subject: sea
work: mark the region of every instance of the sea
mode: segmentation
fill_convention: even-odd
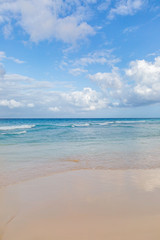
[[[114,118],[106,119],[102,118],[95,119],[90,119],[0,119],[0,187],[39,177],[47,176],[53,174],[67,171],[83,169],[104,169],[108,170],[127,169],[153,169],[160,168],[160,119],[139,119],[134,118],[130,119]]]

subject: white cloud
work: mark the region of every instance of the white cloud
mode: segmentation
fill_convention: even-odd
[[[20,64],[25,63],[25,62],[16,58],[12,57],[5,57],[10,60],[11,60],[16,63]]]
[[[121,77],[120,76],[117,68],[113,68],[111,73],[106,72],[104,73],[99,72],[93,75],[88,75],[91,80],[97,82],[103,90],[109,89],[112,88],[118,89],[122,87]]]
[[[6,24],[3,28],[3,32],[4,36],[6,39],[10,37],[12,32],[12,27],[10,23]]]
[[[6,59],[6,55],[5,52],[1,51],[0,52],[0,61],[2,61],[5,57]]]
[[[92,88],[84,88],[83,91],[76,91],[69,93],[64,93],[63,95],[64,99],[70,103],[71,104],[80,108],[83,110],[87,111],[105,108],[107,105],[107,99],[100,96],[102,95],[96,92],[97,91],[90,89]]]
[[[13,99],[9,100],[2,99],[4,100],[0,100],[0,106],[6,106],[12,109],[12,108],[16,108],[24,106],[23,105],[23,104]]]
[[[44,113],[47,109],[51,112],[64,113],[68,114],[73,113],[71,114],[78,113],[84,111],[91,111],[104,108],[107,106],[107,99],[100,93],[90,88],[85,88],[81,91],[75,91],[66,89],[66,91],[59,91],[55,90],[56,83],[52,83],[47,81],[38,81],[34,79],[29,77],[16,74],[6,74],[4,73],[3,77],[0,81],[0,106],[4,108],[4,107],[12,109],[17,107],[17,109],[21,107],[21,112],[26,114],[34,109],[34,114],[39,113]],[[1,115],[4,111],[0,111]]]
[[[140,60],[132,61],[130,64],[130,68],[126,70],[126,74],[131,77],[137,82],[139,82],[147,84],[151,84],[155,83],[160,82],[160,57],[156,57],[153,63],[152,62],[148,62],[144,60]]]
[[[63,41],[68,43],[72,43],[78,40],[79,39],[83,39],[88,35],[92,35],[95,33],[92,27],[85,22],[79,23],[77,21],[76,17],[67,17],[63,19],[58,19],[55,28],[55,37],[60,40],[64,40]]]
[[[155,57],[160,55],[160,49],[157,50],[157,51],[147,54],[147,58],[148,57],[154,56]]]
[[[104,49],[102,50],[92,52],[85,56],[74,61],[74,65],[87,66],[87,65],[96,64],[107,64],[111,66],[112,66],[118,62],[120,61],[120,59],[115,57],[112,53],[113,50],[111,49],[108,50]]]
[[[85,9],[79,0],[68,1],[58,0],[39,0],[37,5],[37,0],[7,0],[4,2],[0,2],[0,16],[7,25],[14,19],[18,25],[22,27],[26,33],[30,35],[30,41],[37,42],[48,39],[56,38],[68,43],[73,43],[79,39],[83,39],[90,35],[93,35],[95,32],[93,28],[85,21],[86,17]],[[89,3],[94,3],[93,1]]]
[[[58,107],[49,107],[49,110],[53,112],[59,112],[60,110],[60,108]]]
[[[34,107],[34,104],[33,103],[29,103],[28,102],[27,107],[32,108]]]
[[[144,60],[140,60],[132,61],[130,64],[130,68],[126,70],[126,75],[130,77],[135,82],[134,85],[133,92],[136,98],[138,98],[139,103],[145,103],[160,102],[160,57],[156,57],[158,58],[155,58],[154,62],[149,62]]]
[[[26,76],[15,74],[6,74],[3,68],[3,77],[0,78],[0,97],[1,105],[11,108],[15,107],[32,108],[37,105],[42,104],[43,105],[47,99],[47,91],[54,86],[53,85],[53,84],[49,82],[45,81],[38,81],[32,78],[30,78]]]
[[[0,23],[3,23],[4,19],[1,15],[0,18]]]
[[[140,27],[141,26],[132,26],[125,28],[123,31],[123,33],[129,33],[137,31]]]
[[[86,73],[87,71],[87,70],[80,68],[73,68],[69,70],[69,73],[75,76],[77,76],[81,74],[82,73]]]
[[[97,73],[93,75],[89,75],[89,78],[93,81],[97,82],[100,87],[108,97],[109,103],[108,105],[114,107],[119,106],[126,107],[130,107],[160,103],[160,57],[157,57],[153,62],[149,62],[145,60],[136,60],[129,63],[129,68],[124,71],[120,70],[117,68],[113,68],[112,72],[101,73],[101,72]]]
[[[5,72],[5,70],[2,64],[0,62],[0,79],[4,76]]]
[[[102,11],[107,10],[110,4],[111,4],[111,0],[106,0],[98,6],[98,10]]]
[[[108,17],[109,19],[113,19],[116,15],[123,15],[121,16],[130,15],[134,15],[137,11],[141,10],[144,5],[145,1],[146,0],[119,0],[118,2],[117,0],[116,6],[110,10]]]
[[[48,108],[47,114],[55,113],[60,114],[72,115],[90,111],[94,111],[100,109],[105,109],[109,107],[132,107],[156,103],[160,103],[160,57],[156,57],[152,63],[145,60],[136,60],[131,62],[128,68],[124,71],[117,68],[113,67],[111,72],[99,72],[88,77],[100,86],[100,91],[95,90],[90,87],[86,87],[81,90],[75,90],[75,88],[70,90],[67,87],[61,91],[56,89],[56,82],[40,81],[22,75],[14,74],[6,74],[4,67],[0,64],[0,108],[4,110],[0,112],[0,117],[6,111],[9,115],[9,109],[12,109],[12,111],[26,114],[31,112],[35,114],[43,114]]]
[[[65,56],[61,63],[60,63],[59,67],[61,70],[65,70],[69,72],[71,74],[75,76],[77,76],[81,74],[82,73],[88,72],[87,66],[91,65],[95,65],[96,66],[97,64],[106,66],[113,68],[119,61],[120,63],[120,59],[114,56],[113,51],[113,49],[100,49],[102,50],[93,51],[79,58],[70,60]]]
[[[5,59],[11,60],[16,63],[21,64],[25,62],[23,61],[13,57],[10,57],[6,56],[6,53],[2,51],[0,51],[0,61],[4,61],[2,60]]]

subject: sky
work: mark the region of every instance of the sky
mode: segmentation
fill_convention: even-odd
[[[0,118],[79,118],[96,117],[107,118],[124,117],[128,118],[160,117],[160,0],[154,0],[0,0]]]

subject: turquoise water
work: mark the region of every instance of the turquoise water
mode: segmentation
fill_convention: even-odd
[[[139,169],[160,168],[160,119],[0,119],[0,186],[6,185],[39,176],[43,176],[57,172],[79,169]]]

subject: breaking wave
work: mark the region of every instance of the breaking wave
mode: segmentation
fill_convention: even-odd
[[[89,123],[84,123],[80,124],[72,124],[72,127],[86,127],[90,125]]]
[[[1,125],[0,130],[6,130],[4,131],[10,130],[23,129],[29,129],[34,127],[37,125],[14,125],[12,126],[2,126]]]
[[[22,132],[17,132],[7,133],[9,132],[5,133],[1,133],[1,135],[16,135],[25,134],[27,132],[25,131],[20,131]]]

